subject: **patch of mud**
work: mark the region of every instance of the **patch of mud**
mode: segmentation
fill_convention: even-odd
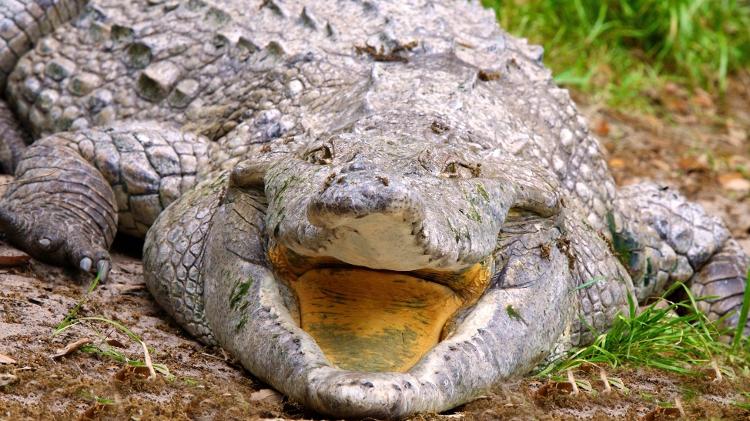
[[[252,400],[251,393],[265,388],[219,350],[206,347],[190,338],[166,316],[149,295],[142,280],[141,263],[135,258],[115,253],[111,280],[97,288],[80,310],[79,316],[101,316],[127,326],[152,348],[152,362],[166,365],[174,377],[170,378],[160,375],[154,380],[123,370],[124,365],[112,359],[78,351],[54,360],[51,356],[70,343],[85,337],[100,342],[105,338],[116,340],[115,344],[125,347],[116,349],[132,359],[144,360],[141,346],[105,324],[79,325],[53,337],[56,326],[83,296],[90,278],[36,262],[24,267],[9,269],[0,274],[0,353],[15,360],[15,364],[0,364],[0,373],[8,373],[18,377],[15,383],[0,387],[0,419],[52,419],[67,420],[87,417],[109,419],[238,419],[275,417],[296,418],[303,415],[302,410],[293,404]]]

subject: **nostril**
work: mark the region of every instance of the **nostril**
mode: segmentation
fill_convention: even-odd
[[[355,161],[348,167],[349,171],[363,171],[367,169],[367,165],[364,162],[360,161]]]
[[[374,167],[371,163],[364,159],[357,157],[346,167],[344,168],[342,172],[353,172],[370,170]]]

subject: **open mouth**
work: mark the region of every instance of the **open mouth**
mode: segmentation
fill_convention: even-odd
[[[372,269],[361,266],[352,266],[332,258],[301,256],[282,246],[276,245],[269,252],[269,257],[277,274],[296,295],[298,322],[299,326],[314,339],[327,358],[336,366],[346,370],[368,372],[406,372],[436,345],[449,335],[456,319],[462,310],[476,303],[488,286],[491,272],[491,263],[479,263],[459,272],[443,272],[432,270],[421,270],[406,272]]]

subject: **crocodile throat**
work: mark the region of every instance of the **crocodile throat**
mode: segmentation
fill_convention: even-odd
[[[309,271],[291,284],[299,300],[300,312],[300,327],[312,336],[331,362],[342,369],[357,371],[387,372],[408,370],[428,351],[439,342],[443,327],[464,301],[448,287],[404,274],[360,269],[338,268],[322,268]]]
[[[298,325],[312,337],[331,363],[342,369],[363,372],[406,372],[436,345],[450,333],[455,317],[460,310],[474,304],[484,292],[489,282],[490,267],[486,264],[476,264],[460,272],[443,272],[432,270],[403,271],[381,270],[347,264],[329,257],[308,257],[299,255],[284,247],[271,247],[269,255],[279,279],[289,286],[296,298],[297,308],[292,313],[298,315]]]

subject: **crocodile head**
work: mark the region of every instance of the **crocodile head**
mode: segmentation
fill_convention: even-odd
[[[312,144],[299,154],[299,159],[276,164],[267,176],[269,255],[275,271],[293,289],[298,300],[301,326],[315,339],[332,362],[345,369],[375,371],[406,371],[437,343],[458,311],[474,302],[488,285],[494,262],[491,258],[500,226],[505,217],[512,194],[510,186],[481,179],[481,165],[475,157],[446,148],[430,148],[390,130],[388,121],[372,121],[360,130],[348,130]]]
[[[509,310],[523,298],[507,295],[505,304],[499,302],[505,278],[544,276],[539,288],[563,289],[561,275],[568,266],[552,259],[539,264],[539,271],[527,271],[520,259],[510,271],[507,258],[498,256],[500,232],[507,220],[530,214],[547,223],[533,225],[546,242],[556,230],[553,217],[559,210],[558,190],[545,171],[511,157],[495,155],[489,150],[466,148],[471,132],[441,123],[439,117],[395,113],[365,118],[308,144],[305,148],[270,165],[244,162],[231,175],[235,186],[263,185],[267,204],[265,216],[268,269],[255,276],[253,303],[261,303],[253,313],[252,339],[229,339],[243,342],[229,347],[256,352],[242,361],[253,372],[287,394],[320,411],[340,416],[399,416],[419,411],[437,411],[462,403],[499,379],[534,361],[555,341],[551,336],[509,346],[507,359],[493,357],[493,349],[506,333],[478,341],[477,335],[496,331],[522,334],[526,328],[557,335],[559,323],[540,328],[534,324],[509,330]],[[543,301],[524,300],[539,311],[555,311]],[[522,294],[546,294],[550,291],[530,288]],[[272,318],[262,323],[257,317],[262,314]],[[539,317],[541,324],[551,318]]]

